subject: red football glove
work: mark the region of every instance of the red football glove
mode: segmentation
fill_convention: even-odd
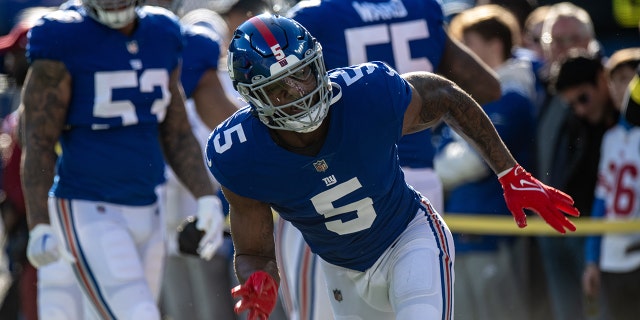
[[[273,278],[267,273],[263,271],[257,271],[250,276],[243,285],[236,286],[231,292],[233,297],[242,299],[237,302],[234,309],[237,314],[249,309],[248,320],[267,320],[270,314],[274,309],[277,299],[278,286]]]
[[[549,225],[559,232],[564,234],[566,232],[565,228],[571,231],[576,231],[575,225],[566,217],[564,213],[577,217],[581,214],[573,205],[574,201],[570,196],[563,192],[548,186],[540,182],[519,165],[515,165],[512,169],[499,179],[504,191],[504,196],[507,206],[511,212],[517,224],[521,228],[526,227],[526,216],[523,209],[529,209],[533,211],[543,218]]]

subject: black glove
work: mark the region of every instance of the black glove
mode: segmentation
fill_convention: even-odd
[[[181,253],[199,256],[198,249],[200,240],[201,240],[205,233],[205,232],[196,228],[197,218],[194,216],[188,216],[177,228],[178,236],[178,240],[179,250]]]
[[[205,234],[205,232],[196,228],[198,218],[194,216],[188,216],[185,220],[184,219],[178,227],[177,226],[179,251],[184,254],[194,255],[199,257],[198,249],[200,241]],[[224,230],[223,235],[225,237],[231,237],[230,233],[226,230]]]

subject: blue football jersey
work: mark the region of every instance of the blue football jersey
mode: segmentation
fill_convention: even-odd
[[[443,27],[444,19],[440,4],[435,0],[406,0],[402,1],[392,0],[345,1],[340,0],[325,0],[321,1],[304,1],[292,8],[288,15],[303,25],[322,44],[325,63],[328,69],[338,68],[375,60],[383,61],[401,73],[416,71],[433,71],[440,62],[445,42],[446,35]],[[332,17],[331,21],[327,21],[327,17]],[[341,12],[335,16],[333,12]]]
[[[72,94],[65,127],[60,138],[62,153],[58,160],[55,179],[51,192],[58,197],[110,202],[127,205],[146,205],[156,201],[155,187],[164,181],[164,162],[159,137],[158,126],[164,119],[170,99],[168,86],[170,74],[179,63],[183,46],[183,39],[177,17],[162,8],[147,7],[137,8],[138,24],[132,36],[127,36],[100,23],[89,17],[83,7],[78,7],[73,10],[60,10],[43,17],[38,24],[31,29],[28,48],[28,58],[32,61],[43,59],[57,60],[64,63],[72,78]]]
[[[435,0],[377,0],[357,1],[325,0],[319,1],[312,0],[299,2],[287,15],[302,24],[322,44],[325,63],[328,69],[353,65],[374,60],[384,61],[401,73],[416,71],[436,72],[444,50],[446,37],[444,25],[444,18],[440,2]],[[431,129],[404,136],[398,145],[401,165],[415,168],[432,167],[435,150]],[[333,17],[329,24],[325,17]],[[341,12],[334,16],[332,12]]]
[[[281,148],[271,138],[267,127],[252,115],[250,106],[241,109],[214,130],[208,140],[206,151],[210,171],[222,185],[239,195],[269,203],[280,215],[300,230],[313,252],[332,264],[362,271],[370,267],[405,228],[416,213],[420,204],[419,195],[405,183],[399,164],[396,144],[401,136],[403,115],[411,99],[411,88],[405,80],[383,63],[375,62],[345,68],[333,69],[329,76],[334,86],[334,97],[340,97],[332,105],[325,121],[329,121],[328,135],[318,155],[313,157],[296,154]]]
[[[183,63],[182,67],[181,80],[186,97],[190,98],[192,94],[205,71],[211,69],[217,70],[221,52],[220,47],[222,39],[212,30],[204,26],[192,25],[185,25],[183,32],[185,40],[185,46],[183,54]]]

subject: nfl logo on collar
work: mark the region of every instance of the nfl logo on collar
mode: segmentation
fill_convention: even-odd
[[[314,167],[317,172],[323,172],[327,170],[328,168],[328,166],[324,159],[314,162],[313,165]]]

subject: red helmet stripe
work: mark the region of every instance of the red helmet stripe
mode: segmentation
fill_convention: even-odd
[[[253,24],[267,43],[267,45],[271,48],[276,45],[278,44],[278,43],[275,37],[264,22],[257,16],[251,17],[248,21]]]

